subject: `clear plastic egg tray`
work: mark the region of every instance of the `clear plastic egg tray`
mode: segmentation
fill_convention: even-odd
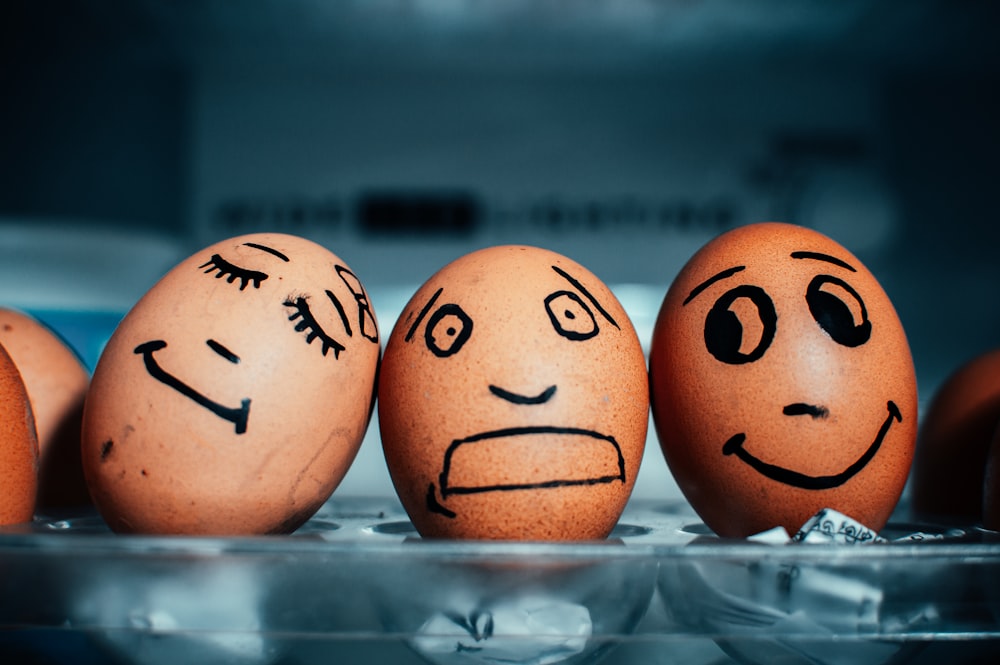
[[[776,544],[720,540],[710,533],[686,504],[633,501],[608,541],[572,543],[465,542],[421,539],[396,500],[335,497],[293,535],[243,538],[121,536],[112,534],[96,513],[3,528],[0,538],[0,663],[428,663],[453,664],[520,663],[538,665],[561,663],[805,663],[822,665],[896,663],[993,662],[1000,653],[1000,535],[978,529],[892,522],[882,534],[890,542],[859,545]]]

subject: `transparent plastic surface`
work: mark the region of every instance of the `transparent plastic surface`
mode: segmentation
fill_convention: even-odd
[[[850,546],[758,543],[717,539],[684,504],[632,503],[607,542],[535,543],[433,541],[419,538],[395,499],[334,499],[293,535],[250,538],[139,537],[111,534],[98,516],[87,514],[6,528],[0,534],[0,652],[3,662],[76,663],[432,663],[463,665],[494,663],[807,663],[827,665],[975,661],[1000,655],[1000,537],[980,529],[894,523],[883,533],[890,542]]]

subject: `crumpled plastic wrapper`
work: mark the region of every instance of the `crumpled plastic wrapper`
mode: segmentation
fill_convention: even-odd
[[[416,650],[434,662],[449,665],[498,664],[549,665],[562,662],[584,651],[593,628],[589,610],[584,606],[543,597],[525,597],[502,602],[487,608],[471,607],[465,612],[441,612],[432,616],[422,625],[412,643]]]
[[[789,663],[807,665],[874,665],[889,662],[914,646],[879,638],[887,620],[882,614],[885,588],[877,567],[856,566],[845,560],[791,562],[782,557],[770,558],[763,556],[751,561],[718,560],[706,561],[682,561],[661,571],[660,590],[677,620],[711,636],[727,654],[739,662],[758,664]],[[748,541],[784,546],[834,545],[852,548],[866,544],[937,539],[945,536],[920,532],[907,534],[891,541],[848,516],[831,509],[820,510],[792,536],[782,526],[751,536]],[[918,624],[936,611],[931,605],[909,617],[892,617],[893,630],[905,629],[905,624]]]

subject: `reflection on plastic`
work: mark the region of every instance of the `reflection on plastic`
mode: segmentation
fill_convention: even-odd
[[[115,626],[122,617],[127,617],[128,630],[109,629],[102,633],[108,644],[135,663],[146,665],[173,665],[184,662],[237,662],[251,665],[269,663],[258,613],[258,586],[251,571],[241,567],[227,571],[220,568],[206,569],[202,575],[195,573],[189,580],[163,579],[161,583],[146,584],[96,585],[85,594],[76,610],[78,616],[94,617],[97,626]],[[145,588],[145,593],[137,597],[134,588]],[[220,623],[228,629],[215,629]],[[192,630],[191,626],[201,626],[201,630]]]
[[[502,663],[530,665],[549,665],[561,662],[583,651],[594,629],[589,610],[584,606],[543,597],[524,597],[483,608],[472,605],[466,608],[441,612],[432,616],[421,626],[412,642],[414,649],[433,662],[445,665],[468,665]]]
[[[677,621],[711,635],[726,653],[740,663],[759,664],[785,663],[807,665],[878,665],[906,657],[921,645],[877,638],[888,626],[900,633],[937,617],[933,602],[911,608],[903,617],[888,610],[884,591],[891,583],[876,566],[865,568],[846,566],[832,559],[824,563],[794,562],[763,557],[753,562],[680,560],[661,567],[660,589]],[[779,527],[750,538],[755,542],[782,547],[797,547],[803,544],[842,547],[848,550],[870,543],[909,542],[946,539],[947,534],[908,533],[900,538],[885,538],[850,517],[831,509],[823,509],[807,521],[792,538]]]

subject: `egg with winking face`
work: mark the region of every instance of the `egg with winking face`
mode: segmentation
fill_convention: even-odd
[[[253,234],[220,241],[176,265],[135,304],[118,326],[97,363],[83,411],[82,463],[93,500],[112,529],[121,532],[180,534],[261,534],[290,532],[307,520],[327,499],[344,476],[357,453],[372,412],[380,344],[375,314],[362,283],[343,260],[315,242],[285,234]]]

